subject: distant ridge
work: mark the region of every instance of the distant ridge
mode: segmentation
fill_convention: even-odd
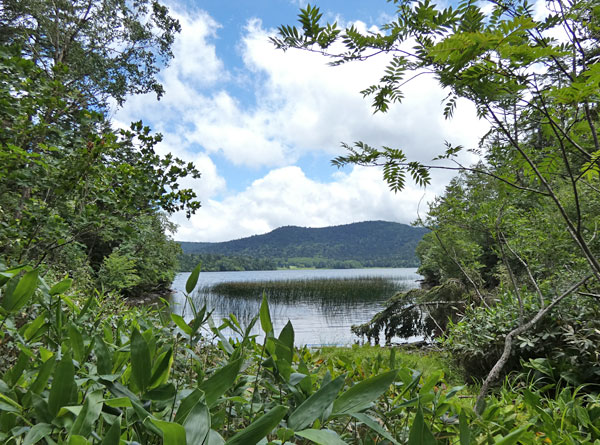
[[[214,243],[200,242],[180,242],[183,250],[182,263],[182,270],[191,269],[194,260],[202,260],[205,265],[204,270],[210,270],[209,263],[214,260],[228,260],[235,263],[232,259],[241,259],[265,261],[270,264],[262,264],[255,267],[233,266],[213,267],[212,270],[250,270],[258,268],[323,267],[345,268],[354,267],[413,267],[418,265],[415,249],[417,244],[428,230],[399,223],[382,221],[367,221],[356,223],[319,228],[307,228],[295,226],[284,226],[262,235],[257,235],[230,241]],[[191,265],[183,265],[189,260]]]

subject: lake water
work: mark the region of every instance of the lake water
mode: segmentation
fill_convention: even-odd
[[[350,331],[350,326],[366,323],[378,312],[385,307],[385,301],[393,295],[387,295],[376,299],[330,302],[300,299],[292,302],[269,302],[272,321],[277,335],[290,319],[294,328],[296,345],[318,346],[323,345],[346,345],[354,343],[360,339]],[[223,282],[293,280],[321,278],[383,277],[394,281],[406,289],[418,287],[418,280],[423,278],[416,273],[416,268],[371,268],[367,269],[337,269],[291,270],[229,272],[201,272],[196,289],[202,289]],[[262,295],[249,295],[243,298],[195,292],[191,296],[199,307],[206,303],[217,325],[231,313],[235,314],[243,327],[259,312]],[[176,276],[172,286],[175,292],[172,299],[173,311],[190,320],[191,312],[185,304],[184,290],[189,273],[181,273]],[[411,341],[416,339],[394,339],[398,341]]]

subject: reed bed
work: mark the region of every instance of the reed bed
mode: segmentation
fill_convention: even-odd
[[[391,279],[382,277],[355,277],[353,278],[339,278],[323,279],[317,278],[293,280],[276,280],[232,282],[223,282],[202,290],[227,297],[248,298],[260,298],[264,292],[272,302],[307,301],[353,301],[380,300],[388,298],[403,288],[401,284]]]

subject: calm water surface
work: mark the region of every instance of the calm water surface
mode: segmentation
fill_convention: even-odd
[[[277,335],[290,319],[294,328],[296,345],[346,345],[360,340],[349,330],[352,325],[365,323],[384,307],[385,301],[393,295],[388,295],[376,300],[352,301],[335,301],[303,300],[288,302],[269,302],[272,321]],[[416,273],[416,268],[389,268],[371,269],[333,269],[221,272],[201,272],[196,289],[201,289],[223,282],[240,281],[299,280],[319,278],[384,277],[393,280],[407,289],[416,287],[421,276]],[[191,296],[200,308],[205,302],[211,311],[216,324],[233,312],[244,327],[258,312],[263,295],[250,295],[246,298],[230,297],[196,291]],[[184,289],[189,273],[181,273],[176,276],[172,286],[175,291],[173,298],[173,311],[182,315],[187,319],[191,318],[191,311],[185,307]],[[395,339],[409,341],[414,339]]]

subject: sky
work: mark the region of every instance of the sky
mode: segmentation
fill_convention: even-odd
[[[202,173],[201,179],[183,179],[182,185],[194,189],[203,206],[188,220],[183,213],[174,214],[171,219],[179,226],[173,238],[180,241],[220,242],[268,232],[282,226],[322,227],[371,220],[385,220],[409,224],[427,212],[429,202],[442,193],[452,176],[450,172],[432,171],[432,183],[425,189],[409,182],[401,193],[389,191],[379,168],[351,166],[339,169],[331,165],[331,159],[345,153],[340,142],[363,141],[375,147],[388,146],[404,150],[409,159],[427,162],[444,151],[444,141],[475,149],[488,124],[477,119],[474,106],[460,101],[454,119],[445,120],[442,111],[446,94],[432,77],[422,76],[406,85],[404,102],[394,105],[388,113],[374,113],[369,100],[362,97],[361,90],[377,82],[386,64],[385,57],[334,67],[321,55],[297,50],[279,51],[268,41],[280,25],[296,24],[298,11],[305,3],[297,0],[226,0],[180,1],[166,0],[172,15],[180,21],[182,30],[174,44],[174,58],[159,76],[166,93],[159,102],[152,94],[131,97],[112,117],[118,125],[127,126],[129,122],[140,120],[164,137],[157,150],[163,155],[170,152],[186,161],[192,161]],[[367,2],[363,0],[324,0],[318,4],[325,20],[336,21],[343,26],[353,24],[363,31],[374,31],[394,15],[393,5],[383,0]],[[475,159],[465,152],[460,160],[468,165]]]

